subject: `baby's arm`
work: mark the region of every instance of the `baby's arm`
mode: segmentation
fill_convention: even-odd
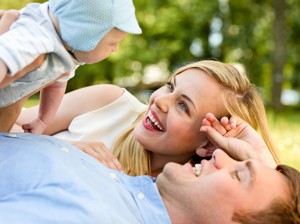
[[[275,161],[262,138],[249,124],[242,120],[238,118],[232,118],[229,120],[222,118],[226,121],[218,121],[212,114],[208,114],[204,120],[205,124],[201,127],[200,131],[204,132],[207,136],[212,144],[216,147],[223,149],[227,154],[234,158],[238,160],[245,160],[250,158],[257,159],[268,165],[272,167],[276,166]],[[199,149],[200,151],[204,149]]]
[[[23,128],[25,132],[29,132],[38,134],[42,134],[46,128],[53,120],[61,102],[63,97],[66,90],[67,82],[54,82],[54,83],[48,86],[41,90],[40,97],[40,104],[38,116],[35,120],[31,121],[33,122],[23,124],[22,127]]]
[[[125,90],[115,85],[107,84],[97,84],[99,85],[90,86],[86,87],[67,93],[64,97],[53,122],[49,125],[43,134],[50,135],[63,131],[67,129],[74,118],[81,115],[89,112],[103,107],[111,103],[120,97],[121,97]],[[35,106],[22,111],[16,123],[18,126],[29,122],[35,118],[38,114],[39,106]],[[11,131],[18,130],[15,129]],[[76,100],[76,103],[73,102]]]

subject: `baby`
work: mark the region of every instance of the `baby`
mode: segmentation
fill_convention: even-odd
[[[41,133],[54,118],[66,89],[67,81],[74,76],[74,72],[78,66],[85,63],[90,64],[106,59],[110,54],[118,49],[118,45],[125,37],[126,33],[137,34],[141,33],[135,14],[135,9],[132,0],[91,0],[87,1],[81,0],[50,0],[44,4],[34,3],[29,4],[21,10],[18,20],[12,24],[9,31],[0,36],[0,131],[9,131],[19,113],[12,114],[11,111],[19,111],[26,99],[35,92],[41,91],[39,116],[33,121],[22,126],[26,132]],[[43,54],[47,55],[41,67],[22,76],[16,74]]]

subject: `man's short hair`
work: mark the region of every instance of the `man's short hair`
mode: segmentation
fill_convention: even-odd
[[[293,168],[285,165],[277,165],[276,169],[287,177],[289,186],[291,191],[292,200],[288,201],[278,198],[273,201],[268,208],[262,211],[256,212],[249,212],[245,211],[234,214],[233,221],[243,224],[287,224],[300,224],[300,172]]]

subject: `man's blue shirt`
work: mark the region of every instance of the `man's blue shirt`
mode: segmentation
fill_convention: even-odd
[[[26,224],[61,223],[65,224],[78,223],[82,224],[137,223],[171,223],[168,214],[160,196],[154,179],[146,176],[131,177],[117,171],[109,169],[93,158],[63,141],[52,137],[31,134],[0,133],[0,223],[15,224],[19,223]]]

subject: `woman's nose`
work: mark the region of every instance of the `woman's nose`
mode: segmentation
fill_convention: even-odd
[[[172,97],[171,94],[163,94],[165,95],[156,96],[155,100],[154,98],[154,103],[162,112],[167,113],[169,109],[170,104],[172,100],[171,101]]]

